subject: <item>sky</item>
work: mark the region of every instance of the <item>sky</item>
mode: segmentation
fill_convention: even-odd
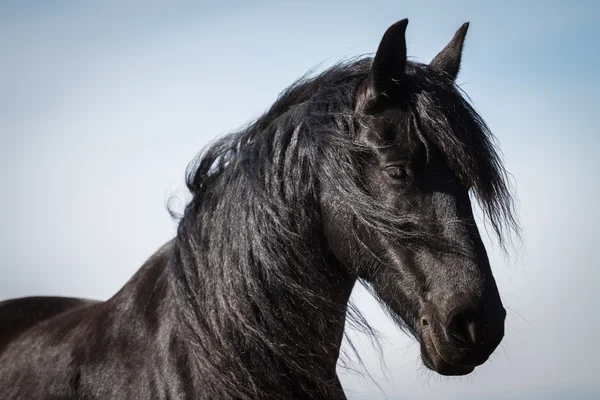
[[[354,300],[384,336],[381,358],[365,337],[352,332],[366,366],[357,372],[339,367],[342,382],[350,399],[600,399],[600,346],[600,314],[597,303],[600,270],[597,259],[600,191],[598,150],[600,142],[597,114],[600,109],[600,48],[600,1],[262,1],[192,1],[42,1],[14,2],[0,0],[0,299],[31,295],[59,295],[106,299],[113,295],[152,253],[175,234],[176,224],[165,210],[169,198],[180,208],[188,199],[183,182],[185,168],[196,154],[215,139],[253,120],[271,105],[278,93],[311,68],[323,69],[344,58],[374,52],[387,26],[407,16],[407,52],[415,61],[428,62],[449,40],[463,22],[470,21],[458,82],[494,132],[512,177],[524,237],[505,256],[491,239],[486,241],[496,279],[509,314],[505,339],[490,361],[465,378],[441,378],[420,365],[417,345],[388,320],[372,297],[357,287]]]

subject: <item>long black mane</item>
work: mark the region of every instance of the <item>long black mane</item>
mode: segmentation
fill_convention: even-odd
[[[208,398],[246,399],[271,396],[292,397],[291,385],[317,384],[301,390],[309,391],[319,388],[322,395],[334,386],[334,379],[317,362],[311,370],[304,369],[297,357],[316,358],[331,349],[315,347],[315,343],[324,343],[329,333],[324,315],[346,314],[346,307],[330,301],[320,289],[336,284],[323,265],[334,263],[324,237],[320,209],[320,188],[324,181],[339,194],[340,206],[352,211],[354,218],[399,240],[419,240],[407,225],[424,222],[398,216],[384,205],[373,205],[361,181],[361,155],[368,151],[355,140],[357,129],[365,122],[355,110],[357,89],[369,72],[373,59],[361,58],[336,65],[315,76],[302,78],[286,90],[266,113],[241,131],[226,136],[208,148],[189,166],[187,184],[193,196],[181,219],[170,266],[183,328],[192,345],[191,364],[197,378],[204,382]],[[406,66],[407,100],[404,106],[407,127],[427,149],[440,152],[464,184],[471,188],[492,227],[500,239],[515,226],[506,175],[489,130],[452,81],[422,64],[410,62]],[[289,376],[306,377],[291,384]]]

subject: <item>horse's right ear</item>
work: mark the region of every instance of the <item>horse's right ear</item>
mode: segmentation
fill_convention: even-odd
[[[402,19],[387,29],[381,41],[375,56],[368,78],[367,85],[368,97],[377,97],[388,94],[394,90],[402,80],[404,75],[407,57],[407,53],[405,35],[408,19]]]

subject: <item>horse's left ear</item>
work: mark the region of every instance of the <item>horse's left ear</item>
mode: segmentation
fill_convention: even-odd
[[[463,47],[464,41],[469,25],[468,21],[462,25],[455,34],[453,38],[447,46],[437,55],[433,59],[429,64],[429,67],[448,74],[453,80],[455,80],[459,72]]]

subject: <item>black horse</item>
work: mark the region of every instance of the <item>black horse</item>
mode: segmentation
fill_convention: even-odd
[[[427,65],[407,61],[405,38],[406,18],[388,28],[374,57],[343,62],[315,76],[303,78],[284,91],[268,112],[244,129],[212,144],[188,169],[187,184],[193,196],[180,220],[176,237],[155,253],[117,294],[106,302],[48,297],[14,299],[0,303],[0,398],[14,399],[345,399],[336,370],[352,290],[358,279],[368,286],[398,324],[419,341],[424,365],[443,375],[466,375],[485,362],[503,338],[505,313],[473,214],[470,194],[476,198],[500,242],[516,227],[504,168],[489,130],[455,85],[468,23],[462,26],[448,45]]]

